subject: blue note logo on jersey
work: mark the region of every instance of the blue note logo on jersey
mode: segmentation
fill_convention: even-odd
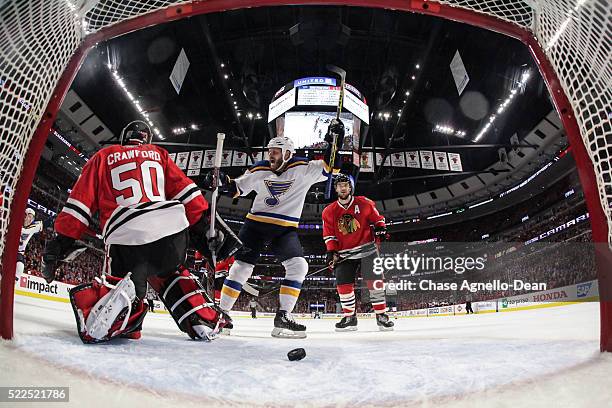
[[[265,204],[271,207],[277,206],[280,202],[278,198],[289,190],[293,184],[295,180],[282,181],[264,180],[264,182],[270,194],[270,197],[268,197],[264,200]]]

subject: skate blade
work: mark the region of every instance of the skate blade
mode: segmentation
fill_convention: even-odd
[[[278,328],[275,327],[271,333],[272,337],[281,338],[291,338],[302,339],[307,337],[305,332],[293,331],[288,329]]]
[[[390,327],[378,326],[379,331],[394,331],[394,327]]]
[[[335,331],[338,332],[344,332],[357,331],[358,329],[358,327],[356,326],[348,326],[350,327],[342,328],[335,328]]]

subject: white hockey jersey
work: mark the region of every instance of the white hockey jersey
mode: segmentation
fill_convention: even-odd
[[[29,242],[33,235],[42,231],[43,225],[42,221],[33,221],[30,225],[26,227],[22,227],[19,245],[18,249],[18,253],[23,255]]]
[[[247,218],[255,221],[291,227],[297,227],[299,222],[307,192],[312,185],[327,180],[330,167],[322,160],[314,160],[310,161],[306,158],[294,157],[289,160],[285,169],[282,173],[278,174],[271,169],[269,161],[261,161],[256,163],[241,176],[234,180],[237,188],[236,196],[248,195],[252,190],[257,193]]]

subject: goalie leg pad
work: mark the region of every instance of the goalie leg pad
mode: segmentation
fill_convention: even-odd
[[[114,338],[139,331],[142,326],[142,322],[148,309],[142,300],[138,300],[133,297],[133,283],[128,279],[122,279],[109,276],[105,276],[89,284],[83,284],[72,288],[69,292],[70,301],[75,315],[79,335],[82,341],[87,344],[105,342]]]
[[[160,297],[181,331],[187,333],[189,337],[195,340],[201,339],[208,340],[214,339],[225,325],[232,320],[219,309],[209,297],[198,278],[184,268],[180,268],[177,272],[167,277],[149,277],[149,283],[159,293]]]

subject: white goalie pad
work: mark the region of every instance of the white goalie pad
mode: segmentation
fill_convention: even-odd
[[[95,339],[101,340],[108,336],[111,327],[123,310],[128,309],[120,330],[124,330],[128,322],[131,311],[132,304],[136,297],[134,284],[130,277],[131,273],[128,273],[115,287],[103,279],[102,283],[112,289],[94,305],[85,323],[85,330],[88,335]]]

